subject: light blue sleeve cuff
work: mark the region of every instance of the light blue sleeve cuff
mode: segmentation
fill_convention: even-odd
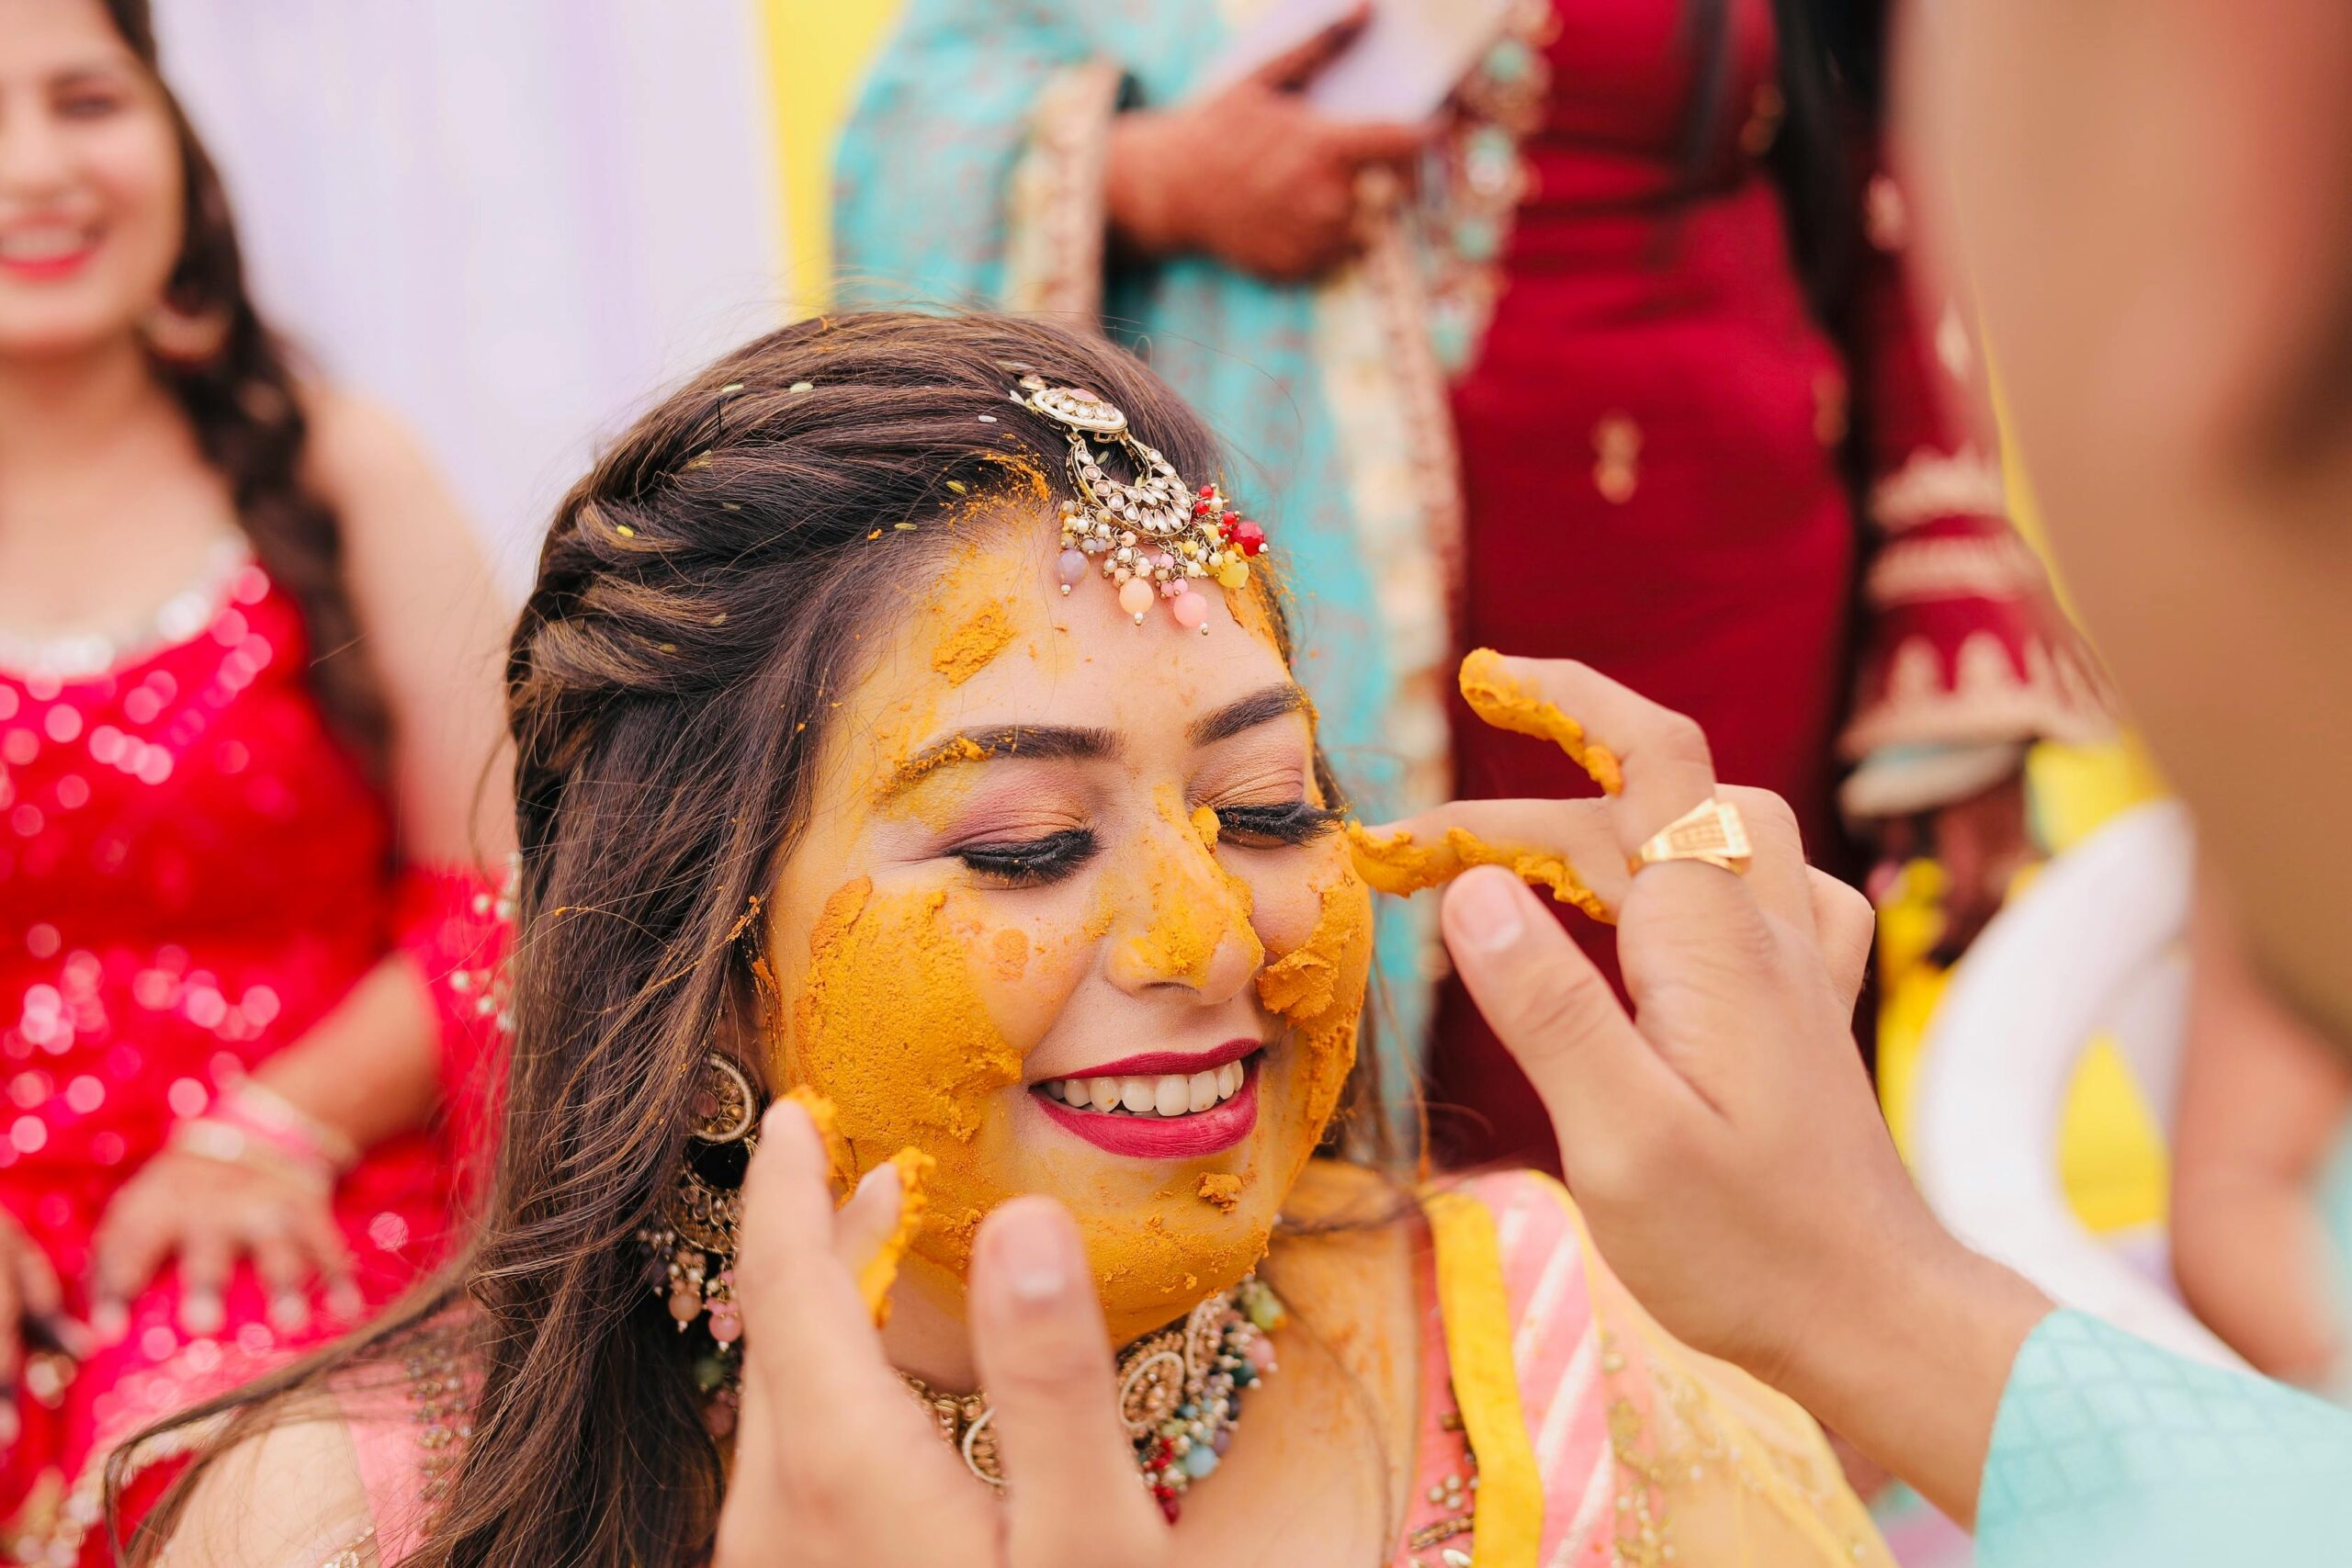
[[[2000,1404],[1979,1495],[1977,1568],[2216,1568],[2222,1564],[2352,1564],[2352,1414],[2286,1385],[2181,1359],[2081,1313],[2059,1311],[2043,1321],[2022,1345]]]

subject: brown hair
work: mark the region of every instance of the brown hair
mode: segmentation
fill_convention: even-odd
[[[237,520],[260,563],[300,606],[311,648],[308,680],[335,733],[373,778],[383,779],[390,724],[381,686],[359,642],[359,626],[343,575],[343,535],[334,508],[307,485],[302,471],[309,433],[289,352],[260,318],[246,287],[240,248],[224,186],[179,102],[162,79],[149,0],[106,0],[106,9],[119,34],[156,81],[175,134],[183,165],[184,239],[163,299],[166,310],[219,332],[219,347],[184,360],[157,355],[154,368],[186,412],[206,461],[228,481]]]
[[[638,1230],[654,1222],[682,1157],[704,1053],[741,1038],[763,1004],[754,968],[763,936],[744,915],[772,886],[802,822],[830,698],[858,678],[852,653],[886,586],[936,569],[953,502],[990,491],[1068,495],[1059,431],[1007,396],[1023,369],[1104,394],[1189,478],[1220,473],[1216,446],[1195,414],[1136,360],[1103,341],[1012,318],[876,314],[803,322],[762,338],[707,370],[639,421],[560,503],[510,649],[507,675],[522,868],[511,995],[514,1036],[493,1186],[466,1264],[353,1345],[241,1397],[243,1403],[398,1339],[463,1296],[472,1300],[481,1359],[471,1438],[416,1563],[436,1567],[537,1561],[620,1568],[698,1561],[711,1542],[723,1485],[718,1450],[700,1423],[694,1365],[707,1337],[679,1334],[652,1289]],[[1376,1158],[1389,1152],[1372,1052],[1365,1051],[1328,1145]],[[737,1052],[757,1081],[759,1052]]]

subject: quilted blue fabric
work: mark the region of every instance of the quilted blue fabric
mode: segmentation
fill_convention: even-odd
[[[2234,1568],[2238,1565],[2352,1565],[2352,1414],[2284,1385],[2183,1359],[2083,1314],[2060,1311],[2040,1325],[2021,1349],[2003,1397],[1979,1496],[1978,1568]]]

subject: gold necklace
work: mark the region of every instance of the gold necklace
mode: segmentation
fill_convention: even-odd
[[[1272,1291],[1251,1274],[1231,1289],[1205,1298],[1182,1321],[1148,1335],[1122,1349],[1117,1360],[1119,1415],[1135,1450],[1138,1476],[1172,1524],[1178,1517],[1182,1495],[1216,1469],[1239,1419],[1243,1394],[1278,1369],[1268,1335],[1286,1322],[1286,1311]],[[912,1374],[900,1372],[901,1381],[974,1475],[999,1492],[1005,1485],[990,1406],[983,1391],[961,1395],[938,1392]]]

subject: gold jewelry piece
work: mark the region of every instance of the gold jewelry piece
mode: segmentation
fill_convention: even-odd
[[[1751,843],[1736,807],[1712,797],[1660,829],[1629,861],[1630,869],[1637,874],[1646,867],[1671,861],[1694,860],[1744,875],[1752,859]]]
[[[1124,1348],[1117,1359],[1119,1415],[1135,1451],[1137,1475],[1172,1524],[1189,1486],[1216,1471],[1238,1421],[1244,1393],[1277,1370],[1268,1334],[1284,1325],[1287,1313],[1271,1289],[1252,1276],[1197,1304],[1184,1320],[1147,1336]],[[901,1382],[974,1476],[1001,1493],[1005,1484],[991,1408],[985,1393],[941,1393],[912,1374],[900,1372]]]
[[[1250,562],[1267,548],[1264,528],[1236,513],[1215,483],[1189,490],[1163,454],[1135,437],[1125,412],[1090,390],[1050,386],[1035,374],[1023,376],[1011,397],[1062,428],[1069,444],[1067,468],[1077,499],[1062,502],[1057,577],[1065,596],[1092,570],[1116,585],[1120,608],[1140,626],[1154,602],[1164,602],[1179,627],[1207,632],[1206,583],[1236,591],[1249,583]],[[1106,469],[1121,454],[1133,477],[1120,480]]]
[[[733,1272],[741,1213],[741,1186],[717,1186],[695,1168],[696,1151],[689,1148],[679,1168],[663,1211],[664,1224],[640,1230],[637,1238],[648,1252],[650,1282],[682,1334],[701,1318],[712,1345],[696,1364],[695,1377],[707,1399],[704,1419],[716,1436],[731,1430],[736,1408],[735,1377],[739,1363],[734,1352],[743,1332],[740,1308],[733,1296]],[[704,1058],[705,1079],[695,1090],[690,1139],[711,1149],[741,1145],[745,1165],[757,1145],[758,1100],[744,1072],[724,1055],[713,1051]]]

